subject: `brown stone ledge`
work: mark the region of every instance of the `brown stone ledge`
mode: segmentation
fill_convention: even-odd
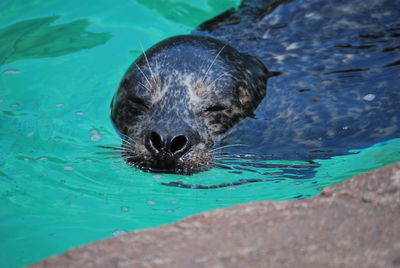
[[[327,188],[320,196],[308,200],[276,202],[256,202],[208,212],[193,216],[178,222],[157,228],[134,232],[122,236],[93,243],[47,259],[29,267],[102,267],[106,268],[117,267],[230,267],[380,267],[400,267],[400,161],[378,170],[360,175],[334,186]]]

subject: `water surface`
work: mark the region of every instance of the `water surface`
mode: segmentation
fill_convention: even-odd
[[[308,198],[317,195],[322,188],[358,174],[399,160],[400,139],[394,139],[355,151],[351,154],[324,160],[302,161],[274,160],[267,161],[247,160],[245,156],[230,163],[232,169],[214,169],[191,176],[146,173],[126,166],[118,156],[113,156],[100,146],[118,146],[120,141],[111,124],[109,117],[109,102],[123,74],[132,61],[141,53],[141,46],[146,48],[169,36],[190,32],[196,25],[226,9],[237,5],[238,1],[130,1],[71,1],[9,0],[0,2],[0,138],[0,267],[16,267],[32,263],[50,255],[64,252],[70,248],[129,231],[170,223],[198,212],[252,201]]]

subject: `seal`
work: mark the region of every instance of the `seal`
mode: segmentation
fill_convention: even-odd
[[[213,148],[227,130],[246,117],[251,116],[265,95],[267,80],[270,74],[263,64],[254,57],[239,52],[229,45],[210,37],[189,35],[183,35],[166,39],[148,50],[130,66],[123,78],[111,104],[111,117],[115,127],[123,138],[123,156],[127,163],[144,170],[155,172],[168,172],[188,174],[209,168],[213,161]]]
[[[111,118],[123,141],[123,156],[128,163],[144,170],[191,174],[211,167],[217,158],[214,151],[217,144],[247,144],[246,150],[230,147],[230,154],[252,153],[265,159],[306,160],[326,158],[343,154],[354,153],[353,149],[364,148],[376,143],[400,136],[400,91],[398,87],[400,49],[398,45],[400,11],[394,1],[386,0],[361,1],[357,0],[280,0],[276,1],[254,0],[244,0],[239,9],[226,12],[202,24],[190,35],[173,37],[162,41],[144,53],[133,63],[124,76],[111,104]],[[269,81],[267,98],[266,93],[267,80]],[[270,73],[265,66],[276,71]],[[274,74],[281,74],[269,79]]]

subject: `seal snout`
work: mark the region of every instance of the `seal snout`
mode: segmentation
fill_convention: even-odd
[[[178,136],[163,135],[156,131],[151,131],[148,138],[146,140],[146,147],[149,149],[151,153],[156,154],[165,153],[173,155],[178,155],[180,156],[187,152],[190,149],[191,145],[187,136],[188,135],[176,135]]]
[[[150,153],[152,154],[155,161],[153,163],[153,168],[158,169],[169,170],[176,169],[178,162],[179,158],[189,151],[196,143],[196,136],[192,132],[188,130],[184,130],[172,132],[166,130],[158,129],[153,129],[146,135],[145,140],[145,146]]]

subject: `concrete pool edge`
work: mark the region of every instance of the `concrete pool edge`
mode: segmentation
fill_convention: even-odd
[[[293,201],[270,201],[250,203],[207,212],[192,216],[178,222],[152,229],[141,230],[117,237],[95,242],[85,246],[71,250],[64,254],[48,258],[29,267],[340,267],[394,267],[400,265],[400,163],[400,161],[377,170],[362,174],[331,187],[326,188],[321,195],[312,199]]]

